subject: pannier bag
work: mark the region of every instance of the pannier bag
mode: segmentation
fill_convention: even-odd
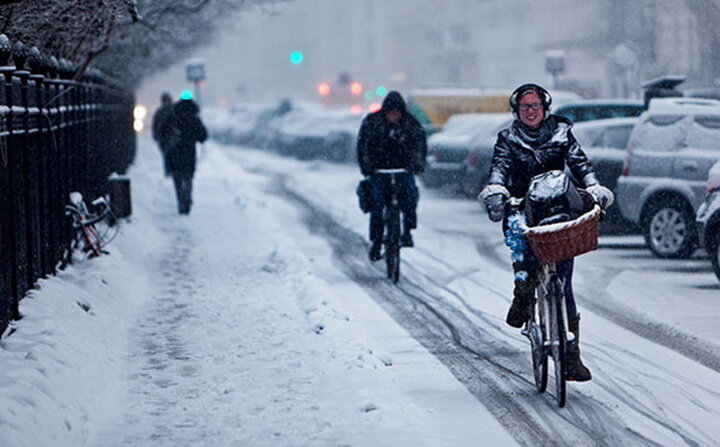
[[[362,212],[366,213],[370,212],[371,208],[371,188],[372,186],[369,179],[361,179],[356,188],[356,193],[358,197],[359,206]]]

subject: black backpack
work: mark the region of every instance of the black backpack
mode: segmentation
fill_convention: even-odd
[[[533,177],[526,195],[525,208],[526,219],[529,226],[543,225],[572,220],[578,217],[588,210],[592,208],[592,199],[585,191],[578,189],[566,173],[559,170],[553,170]]]

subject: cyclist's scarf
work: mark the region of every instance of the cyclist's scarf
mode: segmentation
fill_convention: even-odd
[[[538,148],[549,141],[555,132],[558,126],[558,122],[554,115],[550,115],[547,119],[543,120],[539,127],[535,129],[531,128],[520,121],[516,119],[513,123],[511,129],[520,141],[530,148],[534,149]]]

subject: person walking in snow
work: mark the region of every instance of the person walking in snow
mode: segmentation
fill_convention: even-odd
[[[161,102],[160,106],[153,115],[151,125],[152,137],[157,143],[160,150],[163,162],[163,166],[165,177],[169,176],[169,174],[166,155],[168,150],[169,131],[169,120],[172,114],[173,106],[172,98],[170,94],[166,92],[163,92],[160,98]]]
[[[173,179],[177,198],[178,212],[182,214],[189,214],[192,203],[192,184],[197,161],[196,148],[196,142],[204,142],[207,138],[207,131],[199,116],[199,106],[191,99],[182,99],[173,106],[172,114],[168,120],[167,161],[168,171]]]
[[[384,228],[383,211],[390,194],[389,177],[373,173],[378,169],[405,169],[407,173],[396,177],[401,185],[399,197],[400,206],[403,216],[403,233],[400,241],[404,247],[413,247],[411,232],[417,225],[416,211],[419,195],[414,175],[423,172],[427,149],[426,135],[420,123],[408,112],[405,101],[399,92],[391,91],[384,100],[380,110],[367,115],[362,122],[357,143],[357,156],[362,175],[369,178],[371,185],[370,236],[371,246],[368,256],[372,262],[380,259]]]
[[[525,197],[533,177],[552,170],[563,170],[566,166],[602,207],[609,206],[613,200],[612,192],[599,184],[589,160],[571,132],[572,122],[562,117],[550,114],[551,96],[547,90],[537,84],[522,84],[512,93],[509,100],[511,110],[516,118],[509,127],[499,133],[495,144],[488,182],[478,197],[486,206],[490,219],[494,221],[504,220],[503,225],[504,231],[508,227],[504,201],[511,197]],[[519,328],[531,318],[532,306],[536,284],[535,273],[540,266],[530,251],[521,260],[513,263],[515,278],[514,297],[506,319],[510,326]],[[569,330],[575,335],[575,339],[567,345],[566,355],[568,380],[587,381],[591,379],[591,372],[583,363],[580,357],[579,340],[579,325],[580,317],[577,311],[572,286],[573,259],[557,263],[558,273],[564,278]]]

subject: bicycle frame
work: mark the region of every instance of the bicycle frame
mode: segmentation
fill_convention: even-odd
[[[104,236],[99,233],[95,226],[99,222],[109,217],[112,213],[106,200],[102,196],[91,203],[95,206],[100,207],[100,212],[96,214],[90,213],[85,203],[81,194],[77,192],[70,193],[70,205],[66,205],[66,214],[72,218],[72,227],[75,233],[66,254],[63,263],[63,267],[72,261],[72,253],[78,244],[82,242],[82,252],[87,253],[90,258],[96,257],[108,253],[102,248],[110,241],[104,240]]]
[[[574,336],[568,329],[567,322],[567,307],[564,290],[565,284],[558,272],[556,263],[542,264],[535,275],[536,287],[536,296],[530,318],[521,332],[525,336],[530,340],[534,377],[537,390],[541,393],[545,391],[547,386],[548,366],[548,357],[552,357],[554,365],[556,399],[559,406],[564,407],[566,400],[566,377],[565,354],[567,343],[573,340]],[[521,208],[522,200],[511,198],[508,204],[508,213],[518,212]]]
[[[404,169],[380,169],[375,171],[375,174],[388,175],[390,182],[390,197],[385,206],[384,215],[384,223],[386,232],[385,245],[385,254],[387,270],[387,276],[396,284],[399,280],[400,258],[400,211],[397,175],[402,174],[406,174],[408,171]]]

